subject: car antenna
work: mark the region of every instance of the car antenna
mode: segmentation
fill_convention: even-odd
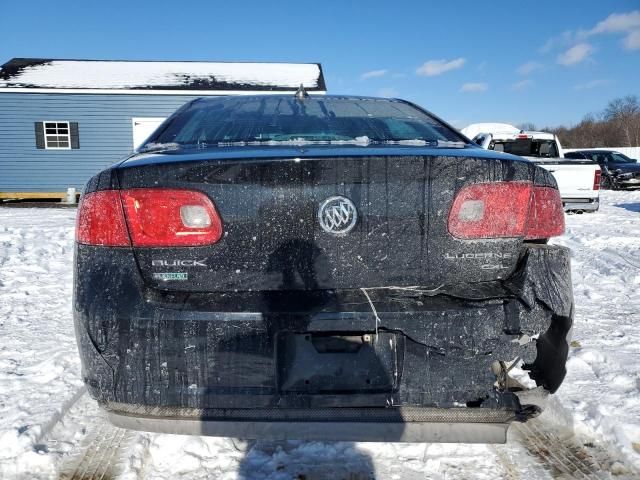
[[[309,97],[309,95],[304,88],[303,84],[300,84],[299,88],[298,89],[295,94],[296,99],[300,101],[303,101],[304,99]]]

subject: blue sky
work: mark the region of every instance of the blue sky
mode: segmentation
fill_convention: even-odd
[[[577,1],[493,2],[358,1],[294,1],[266,2],[162,1],[23,1],[9,0],[0,7],[0,62],[16,57],[180,60],[273,61],[322,62],[329,93],[395,96],[412,100],[458,126],[478,121],[533,122],[540,126],[576,123],[587,113],[601,111],[610,99],[629,94],[640,95],[640,0]]]

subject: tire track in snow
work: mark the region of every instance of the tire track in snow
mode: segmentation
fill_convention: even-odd
[[[43,441],[39,448],[58,457],[58,480],[107,480],[116,479],[123,471],[123,461],[134,438],[138,436],[138,432],[116,428],[108,422],[106,416],[98,407],[97,403],[87,395],[86,387],[83,386],[64,402],[62,407],[43,428],[39,438]],[[142,474],[137,478],[145,478]]]
[[[620,254],[614,250],[607,248],[599,250],[600,254],[604,257],[614,261],[615,262],[619,262],[619,264],[626,264],[640,271],[640,264],[631,261]]]
[[[610,275],[611,270],[617,270],[621,272],[629,271],[629,267],[634,270],[640,270],[640,266],[632,262],[610,248],[595,248],[584,244],[572,238],[563,238],[563,245],[571,249],[573,258],[579,259],[582,263],[592,263],[598,266],[598,269],[605,277]],[[587,258],[588,262],[583,261]]]
[[[509,457],[507,453],[505,452],[505,448],[502,446],[491,445],[490,448],[496,457],[503,468],[505,475],[504,480],[521,480],[521,478],[518,467]]]
[[[123,472],[123,460],[135,436],[135,432],[115,427],[103,418],[99,418],[93,430],[87,437],[77,452],[68,457],[61,467],[59,480],[114,480]]]
[[[553,429],[546,427],[541,421],[533,419],[526,423],[513,425],[519,442],[533,457],[537,459],[544,468],[551,473],[554,478],[561,476],[566,479],[587,480],[602,480],[609,477],[604,467],[581,445],[573,437],[564,439],[555,433]]]
[[[572,412],[564,407],[557,399],[551,398],[541,416],[524,423],[515,423],[510,427],[508,445],[495,447],[499,459],[504,466],[514,465],[523,479],[536,478],[560,478],[564,480],[603,480],[607,479],[628,480],[640,478],[640,472],[634,468],[620,451],[614,450],[612,445],[603,443],[602,439],[586,434],[577,435],[574,430],[574,421]],[[532,471],[528,464],[532,459],[535,463]],[[510,461],[505,465],[504,456]],[[501,451],[506,455],[500,456]]]
[[[61,408],[53,414],[49,421],[42,426],[40,433],[35,439],[35,443],[40,443],[50,435],[53,430],[64,418],[70,411],[80,400],[87,392],[86,387],[82,386],[62,404]]]

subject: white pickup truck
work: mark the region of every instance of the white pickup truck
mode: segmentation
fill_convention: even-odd
[[[496,123],[471,124],[461,132],[483,148],[522,156],[551,172],[557,181],[565,210],[579,213],[596,211],[599,207],[599,194],[601,170],[598,164],[590,160],[572,159],[565,159],[561,144],[557,136],[551,133],[532,131],[523,131],[511,125]]]

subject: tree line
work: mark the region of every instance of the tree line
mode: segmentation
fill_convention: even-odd
[[[630,95],[612,100],[602,112],[586,115],[577,125],[570,127],[546,127],[539,130],[551,132],[558,136],[564,148],[619,147],[633,147],[640,146],[640,101],[637,95]],[[518,127],[526,130],[537,130],[533,124],[525,124]]]

